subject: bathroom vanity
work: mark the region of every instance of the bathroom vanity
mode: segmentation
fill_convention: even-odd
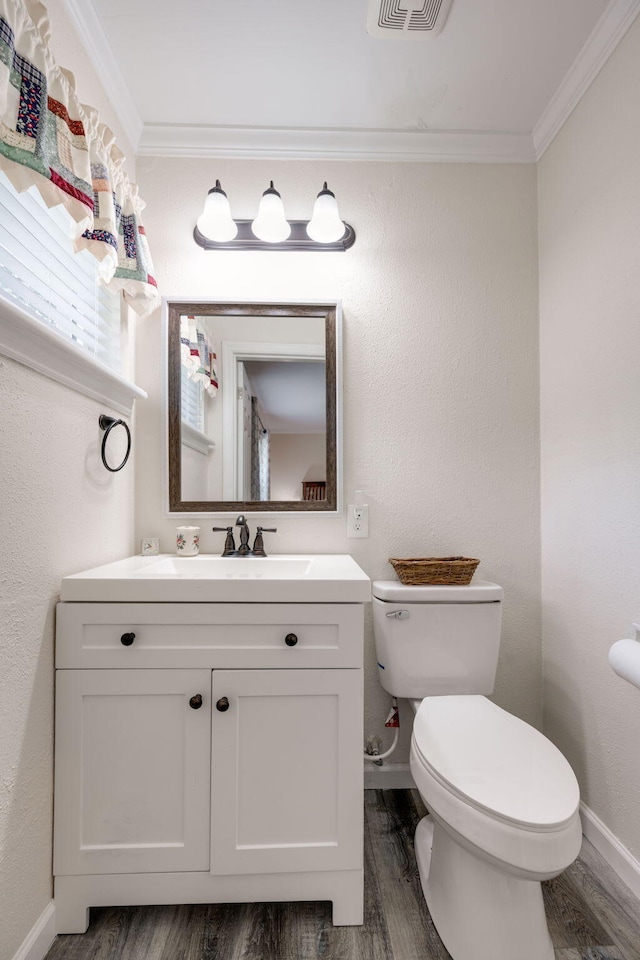
[[[57,612],[55,817],[54,862],[57,926],[60,933],[84,932],[90,906],[206,902],[331,900],[334,924],[362,924],[363,859],[362,658],[364,603],[370,599],[370,581],[349,556],[227,559],[204,557],[136,557],[64,579]]]

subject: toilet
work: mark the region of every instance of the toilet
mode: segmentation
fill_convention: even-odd
[[[405,586],[396,581],[373,582],[373,608],[376,649],[381,685],[392,695],[409,699],[415,712],[409,761],[413,778],[429,812],[415,830],[415,852],[425,899],[437,931],[453,960],[553,960],[554,952],[545,917],[540,881],[557,876],[577,858],[581,843],[578,784],[570,765],[557,748],[537,730],[486,699],[493,690],[499,652],[503,591],[497,584],[475,579],[469,586]]]

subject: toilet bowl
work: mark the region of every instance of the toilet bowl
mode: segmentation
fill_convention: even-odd
[[[414,843],[423,891],[435,925],[454,960],[508,960],[553,960],[554,954],[546,923],[540,881],[558,875],[577,857],[581,842],[578,786],[572,770],[560,751],[536,730],[481,696],[425,698],[419,705],[414,722],[410,761],[412,774],[430,815],[419,823]]]
[[[492,703],[483,694],[491,692],[497,663],[502,599],[502,588],[481,581],[470,587],[404,587],[391,581],[374,583],[374,629],[382,685],[394,695],[408,697],[415,712],[410,759],[412,776],[429,812],[416,828],[415,851],[424,895],[434,923],[453,960],[554,960],[554,951],[547,928],[540,882],[558,875],[575,860],[580,848],[579,788],[573,770],[558,749],[536,729]]]

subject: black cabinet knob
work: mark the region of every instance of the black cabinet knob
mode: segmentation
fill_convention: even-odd
[[[291,647],[296,645],[298,641],[297,635],[293,633],[288,633],[285,638],[285,643]]]
[[[192,709],[198,709],[202,706],[203,700],[202,695],[198,694],[191,697],[189,701],[189,704]]]
[[[216,703],[216,707],[218,711],[223,712],[227,711],[229,708],[229,701],[227,697],[221,697]]]
[[[121,642],[124,646],[128,646],[132,645],[135,639],[135,633],[129,632],[121,635]]]

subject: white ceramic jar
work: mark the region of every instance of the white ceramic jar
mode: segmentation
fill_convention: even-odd
[[[181,526],[176,528],[176,551],[178,556],[196,556],[199,552],[199,542],[200,528],[196,526]]]

